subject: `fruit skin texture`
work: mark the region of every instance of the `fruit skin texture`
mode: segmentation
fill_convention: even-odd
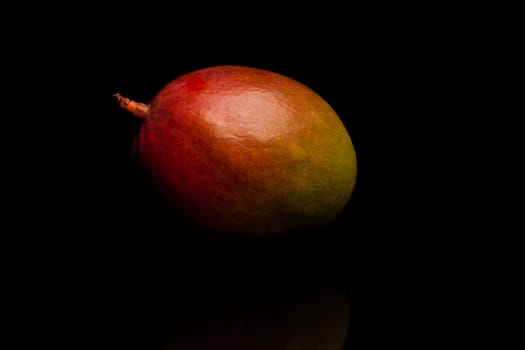
[[[353,192],[356,176],[356,156],[351,139],[341,120],[327,102],[305,85],[282,75],[256,68],[237,66],[214,66],[185,74],[167,84],[150,102],[148,114],[143,123],[138,138],[138,154],[140,163],[164,198],[192,221],[206,230],[228,236],[255,237],[279,236],[287,233],[321,227],[330,223],[340,214]]]

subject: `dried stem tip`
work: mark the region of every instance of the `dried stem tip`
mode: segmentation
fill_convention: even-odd
[[[122,109],[127,111],[132,114],[136,118],[144,120],[148,117],[149,113],[149,107],[147,104],[136,102],[128,98],[124,97],[118,93],[114,93],[113,97]]]

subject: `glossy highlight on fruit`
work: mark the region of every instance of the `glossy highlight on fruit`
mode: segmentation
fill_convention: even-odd
[[[193,223],[208,231],[228,236],[245,237],[269,237],[321,227],[329,224],[340,214],[351,197],[355,184],[357,167],[355,150],[348,132],[337,114],[323,98],[302,83],[280,74],[257,68],[238,66],[213,66],[188,73],[176,78],[161,89],[148,104],[135,102],[116,93],[116,100],[122,108],[143,120],[138,138],[138,159],[161,196]]]

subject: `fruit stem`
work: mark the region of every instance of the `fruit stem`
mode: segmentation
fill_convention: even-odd
[[[124,97],[118,93],[114,93],[113,97],[122,109],[126,110],[130,113],[135,117],[139,119],[144,120],[148,117],[149,113],[149,105],[142,103],[136,102],[128,98]]]

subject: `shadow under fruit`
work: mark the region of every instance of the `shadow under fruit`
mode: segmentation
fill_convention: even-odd
[[[347,295],[342,289],[330,286],[294,286],[270,282],[264,285],[253,285],[234,288],[229,288],[225,291],[217,293],[215,299],[203,307],[193,310],[197,315],[177,327],[174,327],[161,348],[163,350],[342,350],[348,333],[349,310]]]

